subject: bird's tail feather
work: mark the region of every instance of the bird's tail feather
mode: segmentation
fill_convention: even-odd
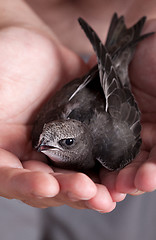
[[[124,18],[123,16],[119,17],[118,17],[116,13],[115,13],[112,18],[105,45],[112,58],[112,61],[117,73],[121,80],[123,85],[129,87],[130,87],[129,83],[128,72],[128,66],[130,62],[132,59],[137,43],[144,39],[153,34],[153,32],[142,35],[141,34],[142,29],[146,20],[145,16],[141,18],[138,22],[131,27],[129,28],[126,27]]]
[[[150,34],[146,34],[140,37],[141,32],[143,27],[146,20],[146,18],[145,16],[141,18],[138,22],[131,27],[129,28],[126,27],[124,18],[123,16],[119,17],[118,16],[115,12],[112,18],[108,33],[105,45],[109,53],[114,53],[115,50],[115,52],[120,48],[122,48],[127,46],[130,44],[132,47],[133,45],[135,46],[137,42],[148,36]]]

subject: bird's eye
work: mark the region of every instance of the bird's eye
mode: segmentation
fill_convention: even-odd
[[[65,144],[69,146],[73,144],[74,143],[74,139],[72,138],[68,138],[70,139],[65,139]]]
[[[75,139],[73,138],[69,138],[65,139],[61,139],[59,142],[59,144],[63,147],[69,147],[73,145],[75,141]]]

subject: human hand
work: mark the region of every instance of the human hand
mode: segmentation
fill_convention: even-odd
[[[113,199],[117,197],[119,193],[122,193],[136,195],[142,194],[144,192],[148,192],[156,190],[156,124],[156,72],[155,68],[156,62],[156,36],[154,35],[149,38],[139,43],[139,45],[137,48],[135,56],[130,67],[130,74],[132,86],[132,90],[135,96],[139,106],[141,112],[142,132],[141,134],[143,143],[140,152],[133,162],[120,171],[114,172],[111,173],[103,170],[101,172],[101,180],[104,185],[108,188]],[[149,32],[156,31],[156,20],[151,20],[145,25],[144,31]]]
[[[82,70],[86,71],[86,67],[77,56],[60,45],[55,38],[46,27],[41,27],[41,23],[33,16],[31,20],[32,12],[29,15],[30,20],[28,24],[21,23],[17,26],[12,26],[8,28],[8,24],[0,36],[1,60],[2,64],[0,68],[1,76],[1,103],[0,107],[1,117],[1,129],[0,144],[1,148],[0,175],[0,190],[1,196],[20,199],[30,205],[38,207],[59,206],[57,205],[67,204],[73,207],[80,208],[91,208],[108,212],[112,210],[115,206],[115,202],[123,199],[126,195],[121,193],[115,186],[117,178],[117,173],[105,174],[103,170],[101,173],[101,178],[104,185],[94,183],[87,175],[79,173],[69,172],[54,173],[51,168],[46,165],[44,157],[33,151],[31,145],[31,128],[37,112],[40,107],[49,95],[53,92],[62,84],[78,76]],[[30,25],[36,21],[37,28]],[[118,174],[122,176],[124,169]],[[72,193],[75,197],[67,193]],[[134,70],[136,65],[134,63]]]
[[[1,27],[0,36],[0,97],[0,191],[0,196],[8,198],[16,198],[32,206],[41,207],[58,206],[64,204],[77,208],[91,208],[107,212],[112,210],[115,206],[109,193],[105,186],[94,183],[86,174],[71,172],[65,172],[55,173],[47,164],[43,155],[34,151],[31,144],[31,130],[38,111],[44,101],[62,85],[83,73],[87,71],[87,67],[78,56],[60,45],[56,38],[42,27],[42,31],[38,27],[21,23],[17,24],[18,21],[13,24],[7,24]]]

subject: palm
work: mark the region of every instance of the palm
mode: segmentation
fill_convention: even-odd
[[[1,93],[0,97],[1,109],[1,137],[3,140],[1,146],[19,156],[21,160],[29,158],[32,151],[29,143],[30,137],[31,126],[33,119],[33,114],[48,94],[52,84],[55,84],[56,79],[55,78],[50,87],[50,79],[55,72],[55,67],[53,70],[49,63],[49,66],[47,63],[53,53],[49,46],[49,53],[47,53],[48,48],[46,41],[40,52],[39,50],[39,45],[44,44],[44,38],[32,34],[33,39],[32,40],[32,46],[29,44],[30,40],[24,41],[24,32],[31,35],[28,31],[16,29],[15,31],[10,30],[4,32],[0,39],[1,42],[0,46],[2,54],[1,57]],[[7,40],[7,34],[11,32],[14,41]],[[16,42],[18,42],[18,47],[16,50]],[[35,47],[33,41],[37,41]],[[2,49],[6,49],[6,51],[2,51]],[[42,84],[44,80],[46,84]]]
[[[143,149],[150,150],[154,147],[155,141],[155,131],[156,109],[156,92],[155,75],[156,77],[155,64],[156,59],[155,57],[154,36],[150,38],[152,39],[147,39],[145,43],[142,43],[142,44],[138,50],[131,69],[131,74],[133,87],[133,91],[139,104],[140,109],[141,111],[142,127]]]
[[[44,160],[43,156],[33,151],[31,144],[31,129],[37,113],[39,109],[48,96],[67,81],[76,77],[82,72],[82,68],[86,71],[86,67],[76,55],[63,48],[58,48],[57,44],[38,34],[33,33],[29,31],[25,33],[20,29],[13,29],[9,38],[5,30],[0,36],[0,52],[2,53],[0,57],[0,119],[0,145],[1,143],[0,156],[3,160],[0,163],[0,176],[2,179],[0,182],[0,191],[2,196],[21,199],[31,205],[38,206],[51,206],[66,203],[75,207],[86,207],[85,203],[80,202],[72,203],[66,196],[66,192],[72,192],[77,196],[77,200],[82,199],[88,199],[89,204],[94,208],[101,209],[106,209],[102,211],[111,211],[115,206],[112,201],[122,200],[123,196],[118,195],[119,192],[131,192],[136,188],[144,190],[152,190],[156,185],[153,180],[153,185],[143,185],[142,177],[138,176],[145,172],[140,170],[145,165],[144,162],[148,160],[149,153],[154,154],[155,136],[156,128],[154,124],[156,117],[156,113],[155,109],[156,99],[154,93],[156,89],[154,82],[154,61],[151,55],[155,56],[154,52],[147,54],[145,59],[141,56],[142,52],[142,48],[146,48],[146,43],[151,40],[148,39],[142,43],[139,49],[131,67],[131,76],[133,87],[133,91],[138,101],[142,114],[143,123],[142,132],[142,136],[144,144],[140,156],[134,162],[118,173],[111,173],[101,172],[102,183],[107,186],[108,190],[102,185],[96,184],[96,188],[92,181],[86,175],[82,174],[77,175],[73,173],[58,175],[52,178],[52,175],[45,173],[52,173],[51,168],[39,161],[31,161],[34,160]],[[48,195],[55,196],[59,191],[59,187],[56,180],[60,183],[62,195],[56,199],[43,198]],[[151,62],[151,69],[143,67]],[[31,171],[38,171],[43,172],[36,175]],[[38,195],[39,199],[34,198],[34,192]],[[10,183],[5,180],[3,179],[9,179]],[[2,185],[6,183],[6,188]],[[111,193],[112,199],[108,193]],[[143,69],[144,73],[140,73]],[[27,33],[27,38],[24,37]],[[80,190],[85,188],[85,191]],[[40,196],[43,197],[41,201]],[[150,76],[150,82],[148,77]]]
[[[0,57],[1,67],[0,66],[1,75],[0,79],[1,83],[0,106],[1,136],[3,140],[2,146],[9,149],[19,149],[23,148],[24,151],[20,150],[23,154],[22,158],[28,158],[27,151],[30,152],[30,147],[25,148],[26,145],[30,140],[31,127],[37,114],[38,110],[49,95],[56,91],[57,88],[71,78],[79,74],[79,67],[73,66],[73,70],[67,68],[71,67],[68,63],[63,69],[63,60],[61,56],[61,52],[58,48],[56,43],[53,43],[45,37],[23,29],[10,29],[1,32],[0,39],[0,52],[2,53]],[[80,66],[81,63],[77,56],[68,52],[67,60],[69,58],[76,61],[74,62]],[[8,131],[11,138],[3,138]],[[11,34],[12,39],[8,39],[8,34]],[[14,148],[13,145],[17,145],[19,147]],[[25,41],[25,34],[27,34],[27,38]],[[66,73],[70,72],[71,77]],[[12,142],[11,137],[15,140]],[[13,151],[13,152],[18,154],[17,152]]]
[[[39,161],[31,161],[34,160],[44,160],[43,156],[32,149],[31,140],[31,131],[37,113],[43,102],[47,99],[49,95],[56,91],[56,89],[68,81],[83,73],[87,68],[77,55],[60,46],[59,48],[56,43],[41,35],[30,31],[18,28],[10,28],[0,32],[0,50],[1,54],[0,59],[1,64],[0,69],[0,129],[1,133],[0,138],[0,157],[1,155],[0,168],[1,175],[0,188],[1,196],[20,199],[31,205],[42,207],[43,206],[60,205],[52,199],[46,199],[47,196],[55,196],[59,191],[59,186],[63,181],[62,190],[67,191],[66,188],[73,192],[72,188],[68,187],[68,183],[71,177],[66,176],[66,180],[60,178],[58,186],[57,178],[48,173],[52,173],[52,169],[45,164]],[[94,186],[92,193],[96,191]],[[35,171],[40,171],[37,173],[32,173]],[[90,179],[91,186],[93,184]],[[36,199],[35,194],[39,199]],[[81,179],[83,176],[79,176]]]

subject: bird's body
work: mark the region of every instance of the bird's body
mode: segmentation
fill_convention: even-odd
[[[87,170],[95,166],[99,161],[101,165],[110,170],[114,170],[122,168],[132,161],[139,151],[141,143],[140,134],[141,130],[140,121],[140,113],[137,105],[132,93],[131,93],[128,75],[128,66],[131,61],[137,42],[151,34],[139,36],[145,21],[144,17],[131,28],[127,29],[124,23],[123,17],[118,18],[114,13],[110,27],[105,46],[101,42],[97,35],[89,25],[84,20],[79,19],[80,24],[92,44],[98,60],[98,65],[91,69],[83,78],[74,80],[66,85],[54,96],[49,100],[47,104],[43,107],[38,116],[33,131],[33,145],[42,152],[46,154],[52,161],[54,165],[63,168],[78,170]]]

